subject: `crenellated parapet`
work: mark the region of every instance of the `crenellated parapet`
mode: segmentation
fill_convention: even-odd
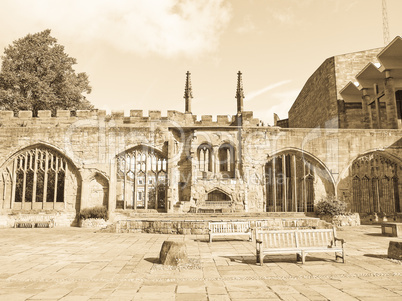
[[[36,127],[59,126],[57,127],[67,126],[81,120],[88,120],[106,123],[110,123],[114,125],[132,125],[145,127],[150,124],[159,123],[162,125],[171,126],[195,127],[202,126],[236,126],[240,125],[239,120],[241,118],[244,126],[256,126],[261,124],[260,119],[254,118],[252,112],[243,112],[242,115],[217,115],[215,121],[212,115],[204,115],[198,120],[197,116],[190,113],[184,113],[173,110],[168,110],[166,116],[162,115],[161,111],[155,110],[150,110],[147,115],[141,110],[131,110],[127,117],[123,110],[113,111],[108,115],[105,110],[79,110],[75,111],[63,110],[56,110],[56,116],[52,116],[50,110],[40,110],[37,117],[33,117],[32,111],[19,111],[16,117],[13,111],[0,111],[0,127]]]

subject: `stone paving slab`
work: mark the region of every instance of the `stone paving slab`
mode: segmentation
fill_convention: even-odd
[[[297,300],[402,300],[402,263],[386,258],[389,241],[402,239],[382,236],[380,226],[359,226],[337,231],[338,236],[346,240],[346,264],[336,262],[333,254],[321,253],[308,256],[305,264],[297,263],[294,255],[266,256],[263,266],[256,265],[255,244],[241,239],[221,239],[208,244],[208,236],[133,233],[96,233],[92,230],[79,228],[21,229],[0,229],[0,300],[165,300]],[[158,257],[161,246],[164,240],[185,241],[190,258],[196,263],[192,266],[175,268],[158,265]]]

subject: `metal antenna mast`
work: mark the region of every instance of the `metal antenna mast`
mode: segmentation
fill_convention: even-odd
[[[389,42],[389,31],[388,20],[387,9],[387,5],[386,0],[382,0],[382,9],[383,27],[383,31],[384,45],[387,45]]]

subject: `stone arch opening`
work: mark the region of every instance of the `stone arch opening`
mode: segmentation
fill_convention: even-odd
[[[97,173],[90,179],[89,186],[89,198],[87,203],[87,207],[92,207],[103,206],[107,208],[108,208],[108,200],[109,184],[107,178],[99,173]]]
[[[224,143],[219,147],[218,154],[219,166],[219,170],[222,174],[227,176],[231,178],[233,178],[235,174],[235,147],[230,143]]]
[[[352,211],[362,213],[384,213],[389,214],[401,212],[402,184],[400,178],[400,174],[401,166],[399,162],[390,156],[378,151],[365,154],[360,156],[354,160],[350,168],[350,179],[352,190],[351,204],[350,205]]]
[[[284,150],[272,156],[265,165],[266,203],[265,208],[267,212],[313,212],[315,202],[323,196],[335,194],[335,189],[332,177],[323,164],[311,156],[303,152],[294,150]]]
[[[198,163],[198,167],[201,172],[212,172],[213,166],[213,150],[212,146],[208,143],[203,143],[198,147],[197,151]]]
[[[3,209],[26,210],[64,210],[71,211],[79,208],[81,184],[80,177],[77,169],[67,157],[60,152],[50,147],[40,144],[22,149],[7,160],[3,167],[2,176],[0,179],[0,195]]]
[[[220,189],[213,189],[212,191],[208,192],[206,202],[206,204],[226,204],[231,203],[231,198],[229,194]]]
[[[154,148],[142,145],[140,145],[121,153],[117,157],[117,176],[116,209],[147,209],[166,210],[167,184],[167,157],[161,152]]]

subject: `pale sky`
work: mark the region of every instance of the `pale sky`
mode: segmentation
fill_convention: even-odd
[[[238,70],[242,71],[245,96],[244,109],[253,112],[255,116],[272,125],[274,111],[282,118],[287,118],[287,113],[307,79],[326,58],[336,55],[384,46],[381,0],[164,0],[30,0],[0,0],[0,45],[1,55],[6,46],[29,33],[35,33],[49,28],[68,54],[77,59],[76,71],[88,73],[93,91],[87,98],[99,109],[114,110],[125,110],[127,116],[130,109],[143,109],[146,116],[148,110],[161,110],[166,117],[166,110],[184,111],[184,87],[186,70],[192,73],[193,96],[192,111],[194,115],[232,115],[236,113],[236,83]],[[402,34],[402,0],[387,0],[390,40]]]

